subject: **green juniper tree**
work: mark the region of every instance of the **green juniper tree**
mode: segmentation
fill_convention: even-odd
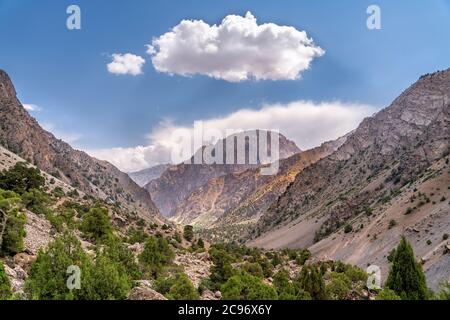
[[[313,300],[323,300],[327,299],[327,297],[324,280],[319,270],[314,266],[304,266],[301,271],[297,281],[298,286],[309,294]]]
[[[386,282],[385,287],[392,290],[404,300],[422,300],[428,298],[428,293],[425,276],[423,272],[420,264],[416,261],[413,250],[411,245],[403,235],[400,243],[396,249],[392,258],[392,262],[389,274]]]
[[[0,261],[0,300],[7,300],[11,298],[12,294],[10,282],[6,273],[3,265]]]

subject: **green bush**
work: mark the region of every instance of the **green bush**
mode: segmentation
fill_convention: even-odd
[[[352,283],[350,279],[343,273],[337,273],[333,272],[331,275],[331,280],[326,286],[326,290],[328,298],[335,300],[345,300],[350,292]]]
[[[304,291],[295,286],[290,280],[289,273],[286,269],[282,269],[274,276],[273,281],[273,286],[276,290],[278,294],[278,300],[311,300],[310,296]]]
[[[401,298],[392,290],[385,288],[384,289],[380,291],[376,297],[376,300],[401,300]]]
[[[130,228],[128,231],[128,237],[127,241],[131,244],[140,243],[144,243],[148,238],[149,237],[147,233],[142,229]]]
[[[132,286],[132,282],[126,271],[125,267],[120,265],[118,262],[114,261],[106,254],[99,254],[96,259],[95,263],[92,267],[88,268],[85,274],[84,282],[79,293],[79,299],[86,300],[125,300]]]
[[[450,282],[445,282],[447,283],[442,284],[440,293],[438,294],[437,298],[441,300],[450,300]]]
[[[149,237],[146,242],[143,252],[139,255],[139,261],[145,273],[154,278],[158,277],[163,270],[165,266],[169,265],[174,260],[175,254],[168,243],[166,239],[161,237],[158,238],[154,237]]]
[[[61,198],[65,196],[65,193],[61,187],[55,187],[52,192],[53,196],[57,198]]]
[[[11,298],[12,294],[10,282],[6,273],[3,265],[0,261],[0,300],[7,300]]]
[[[225,300],[276,300],[278,297],[276,290],[271,286],[263,283],[262,280],[247,273],[243,272],[228,279],[226,283],[221,286],[222,298]]]
[[[23,204],[27,207],[26,208],[36,214],[45,215],[51,212],[48,207],[51,201],[48,195],[42,191],[38,189],[31,189],[23,194],[22,197]]]
[[[297,264],[301,266],[303,266],[306,262],[308,260],[311,258],[311,252],[307,249],[303,249],[305,250],[301,250],[301,251],[298,255],[296,259]]]
[[[247,262],[242,265],[241,269],[249,274],[258,278],[263,278],[264,276],[263,270],[259,263],[251,263]]]
[[[88,213],[84,215],[80,230],[82,231],[85,238],[96,243],[106,241],[111,237],[112,233],[112,226],[108,214],[108,210],[105,208],[96,207],[91,209],[90,209]]]
[[[67,271],[69,266],[78,266],[81,271],[81,287],[87,290],[88,279],[86,277],[92,267],[90,260],[84,252],[78,239],[74,235],[65,234],[50,243],[47,250],[40,250],[36,260],[32,265],[27,279],[25,285],[25,291],[29,299],[36,300],[75,300],[80,292],[77,290],[68,290],[67,283],[68,276]]]
[[[309,293],[309,294],[313,300],[323,300],[327,299],[326,289],[325,288],[325,284],[322,276],[315,266],[304,266],[297,280],[298,286],[303,290]]]
[[[346,224],[344,228],[344,231],[346,234],[352,232],[353,230],[353,229],[352,225],[348,224]]]
[[[71,234],[65,233],[50,243],[47,250],[41,250],[36,260],[32,265],[25,286],[25,291],[29,299],[38,300],[102,300],[125,299],[132,285],[132,280],[137,267],[134,263],[134,256],[119,243],[111,241],[107,245],[97,249],[97,254],[94,262],[83,250],[77,238]],[[68,267],[75,266],[80,267],[80,289],[69,290],[67,283],[69,278]]]
[[[416,261],[412,247],[405,237],[402,237],[400,244],[398,246],[392,259],[392,263],[388,277],[385,286],[393,291],[404,300],[423,300],[428,298],[428,292],[424,273],[423,273],[421,265]]]
[[[11,191],[5,191],[0,189],[0,255],[13,255],[22,251],[24,247],[23,239],[26,234],[24,228],[26,221],[26,215],[21,212],[21,199],[17,194]]]
[[[139,280],[142,276],[139,266],[136,261],[134,254],[129,250],[125,244],[121,242],[119,238],[113,237],[107,242],[107,246],[103,250],[105,256],[114,263],[115,263],[120,272],[127,274],[130,280]]]
[[[190,242],[192,241],[194,237],[193,226],[187,225],[184,227],[184,231],[183,235],[186,240]]]
[[[211,272],[210,277],[212,287],[208,288],[214,291],[220,289],[220,286],[225,283],[228,279],[234,275],[234,270],[231,264],[232,258],[226,251],[219,249],[215,247],[211,247],[209,251],[210,256],[213,263],[210,269]]]
[[[22,194],[32,189],[41,189],[45,184],[45,179],[41,175],[39,169],[30,167],[24,162],[18,162],[15,166],[11,168],[7,171],[3,171],[0,175],[0,189],[8,190],[13,191],[21,195]]]
[[[159,277],[154,283],[154,287],[156,291],[162,294],[171,300],[198,300],[199,296],[197,291],[190,280],[185,273],[178,273],[170,277]]]

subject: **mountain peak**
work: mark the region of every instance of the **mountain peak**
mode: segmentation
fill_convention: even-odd
[[[9,99],[16,97],[16,92],[11,80],[8,74],[4,71],[0,69],[0,98],[4,98]]]

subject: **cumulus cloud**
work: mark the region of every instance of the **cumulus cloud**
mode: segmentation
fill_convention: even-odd
[[[42,108],[35,104],[23,104],[23,107],[29,112],[37,112],[42,111]]]
[[[132,54],[128,53],[124,54],[116,54],[118,53],[112,55],[113,61],[107,65],[107,69],[110,73],[115,74],[122,75],[129,74],[134,76],[139,75],[143,73],[142,69],[145,63],[145,59],[139,56]]]
[[[156,70],[160,72],[189,76],[198,74],[233,82],[238,82],[251,79],[262,80],[294,80],[299,79],[301,73],[309,68],[313,59],[323,55],[324,51],[310,39],[305,31],[301,31],[289,26],[280,26],[273,23],[258,24],[257,19],[248,11],[245,16],[229,15],[224,18],[220,25],[210,25],[201,20],[183,20],[170,31],[155,39],[148,46],[148,54],[152,56],[152,62]]]
[[[301,149],[305,150],[319,145],[325,141],[332,140],[344,135],[356,128],[362,119],[373,114],[377,108],[368,105],[352,103],[332,102],[317,103],[306,101],[299,101],[288,104],[282,104],[266,105],[257,110],[249,109],[243,109],[221,117],[206,119],[200,119],[203,123],[204,130],[211,129],[220,130],[224,136],[227,129],[241,130],[262,129],[272,130],[277,129],[289,139],[293,140]],[[122,170],[127,172],[140,170],[154,165],[171,163],[171,153],[177,142],[173,140],[173,134],[176,130],[183,129],[187,132],[193,132],[195,125],[187,126],[179,125],[171,121],[164,121],[148,135],[148,145],[128,148],[118,148],[87,151],[92,155],[103,160],[109,161]]]

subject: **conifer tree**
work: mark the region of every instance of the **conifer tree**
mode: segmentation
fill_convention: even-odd
[[[311,298],[314,300],[323,300],[327,299],[326,289],[325,288],[325,284],[322,276],[315,266],[304,266],[298,278],[297,282],[300,288],[310,294]]]
[[[404,300],[422,300],[428,298],[428,293],[425,276],[423,272],[420,264],[416,261],[412,247],[405,237],[403,236],[392,258],[392,263],[385,287],[392,290]]]

